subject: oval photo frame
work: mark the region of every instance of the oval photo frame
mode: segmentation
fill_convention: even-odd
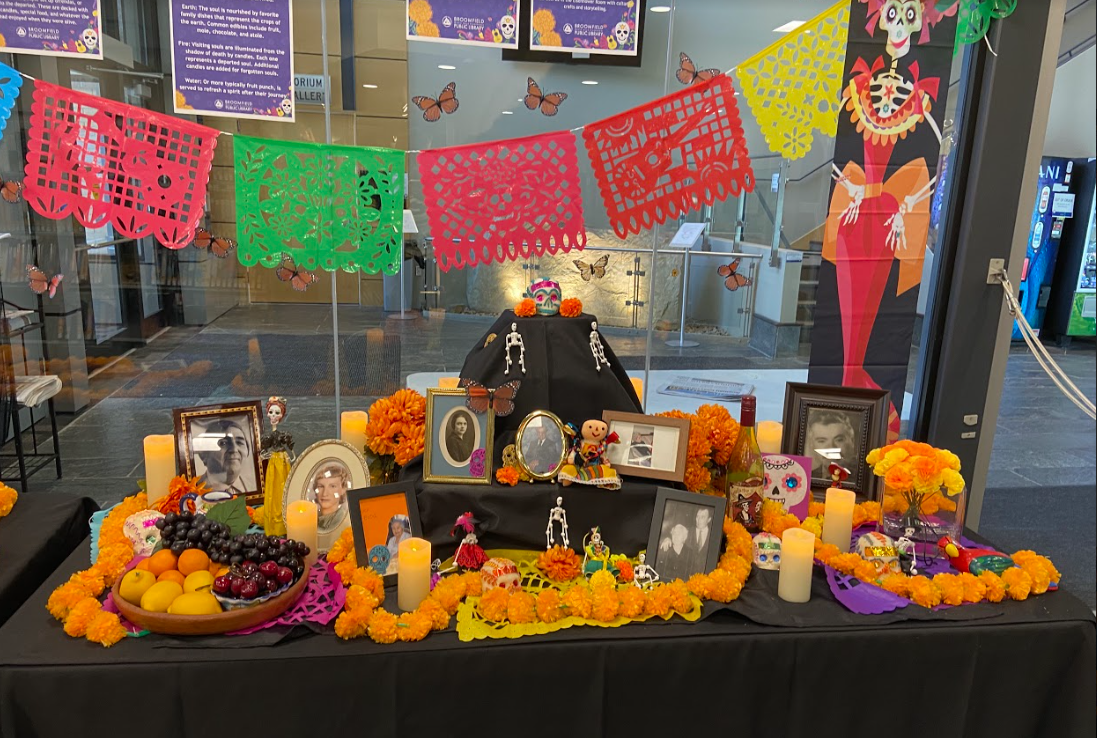
[[[567,456],[568,446],[568,437],[562,420],[552,412],[545,410],[535,410],[524,418],[518,429],[515,444],[518,461],[521,470],[535,480],[542,481],[547,481],[556,477],[564,463]],[[546,423],[555,428],[555,432],[559,435],[561,452],[558,460],[551,472],[536,472],[531,467],[531,460],[527,460],[523,442],[525,433],[533,421],[539,418],[543,418],[542,423]]]
[[[320,509],[317,536],[318,553],[325,554],[338,539],[344,529],[350,527],[349,501],[348,494],[350,490],[370,487],[370,476],[366,460],[358,450],[348,443],[333,438],[312,444],[295,460],[290,470],[283,493],[282,519],[284,523],[289,503],[304,500],[316,503],[314,488],[317,474],[326,467],[330,466],[339,471],[346,471],[343,494],[338,507],[326,516]],[[325,525],[325,517],[331,520]]]

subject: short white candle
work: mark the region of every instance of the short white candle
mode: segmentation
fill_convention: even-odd
[[[852,491],[831,486],[826,492],[822,540],[824,544],[832,544],[836,546],[843,552],[849,552],[851,545],[852,522],[854,509],[856,502],[856,494]]]
[[[308,546],[310,552],[306,559],[306,567],[310,568],[317,559],[317,539],[318,509],[316,504],[310,501],[301,500],[291,503],[286,510],[285,517],[287,538],[304,543]]]
[[[397,570],[398,590],[398,607],[404,611],[413,611],[430,595],[431,559],[431,543],[423,538],[409,538],[400,542],[398,549],[398,566]]]
[[[368,422],[368,414],[364,411],[343,411],[340,417],[340,439],[356,448],[360,452],[364,451],[366,443],[366,430]]]
[[[171,435],[150,435],[145,437],[143,442],[144,452],[146,490],[148,502],[150,507],[157,501],[168,494],[170,482],[176,475],[176,452],[175,437]]]
[[[778,587],[778,594],[781,599],[793,603],[803,603],[810,600],[815,538],[814,533],[798,528],[788,528],[782,535],[781,560]]]

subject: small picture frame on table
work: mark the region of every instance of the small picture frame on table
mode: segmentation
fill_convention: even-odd
[[[336,439],[329,439],[312,444],[295,460],[287,478],[283,494],[282,514],[284,519],[291,503],[304,500],[315,503],[318,509],[317,546],[319,553],[326,553],[350,524],[348,493],[351,489],[369,487],[370,475],[365,458],[353,445]]]
[[[607,423],[609,433],[617,433],[621,442],[608,446],[607,457],[614,469],[623,475],[680,483],[684,481],[690,426],[689,419],[664,417],[617,411],[605,410],[601,419]]]
[[[398,551],[400,542],[408,538],[423,536],[415,494],[415,485],[411,482],[399,482],[390,484],[351,490],[348,494],[350,521],[354,536],[356,559],[359,566],[367,566],[385,578],[387,584],[394,583],[398,568]]]
[[[199,478],[211,491],[228,493],[234,496],[244,496],[248,505],[262,505],[264,490],[263,468],[260,462],[260,449],[263,413],[261,401],[255,400],[173,409],[173,417],[178,473]]]
[[[569,448],[569,437],[560,418],[547,410],[535,410],[524,419],[518,428],[515,444],[519,467],[534,480],[544,481],[553,479],[564,464]]]
[[[467,392],[463,389],[443,389],[431,388],[427,391],[426,414],[426,434],[424,454],[424,481],[467,484],[489,484],[492,477],[494,430],[494,413],[490,410],[480,415],[467,406]]]
[[[722,528],[726,506],[726,498],[660,487],[659,486],[650,529],[646,561],[658,573],[660,581],[669,582],[679,578],[686,582],[693,574],[711,572],[719,562]]]
[[[785,389],[783,453],[808,457],[811,461],[810,484],[814,491],[821,492],[834,485],[828,471],[829,463],[837,463],[850,470],[850,477],[836,485],[854,491],[860,499],[877,500],[879,493],[879,481],[864,460],[869,451],[886,444],[887,422],[890,394],[886,390],[797,383],[788,383]]]

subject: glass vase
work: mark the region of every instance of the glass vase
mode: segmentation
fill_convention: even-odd
[[[949,496],[944,488],[928,493],[919,493],[913,490],[897,490],[886,486],[881,506],[880,531],[895,540],[905,537],[925,546],[936,548],[937,541],[946,536],[959,541],[962,534],[966,509],[966,488],[955,495]]]

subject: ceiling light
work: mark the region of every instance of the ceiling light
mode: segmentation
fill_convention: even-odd
[[[504,115],[512,115],[514,114],[513,111],[501,111],[501,114]]]
[[[378,85],[374,84],[364,83],[362,86],[367,89],[377,89]]]
[[[671,7],[664,5],[659,5],[657,6],[652,6],[650,9],[651,12],[656,13],[666,13],[671,11]]]
[[[437,68],[443,70],[455,70],[457,66],[445,64],[439,64]]]
[[[806,23],[806,21],[798,20],[793,20],[773,29],[773,32],[782,33],[788,33],[798,28]]]
[[[587,85],[598,85],[599,83],[598,81],[594,80],[583,80],[580,84]]]

